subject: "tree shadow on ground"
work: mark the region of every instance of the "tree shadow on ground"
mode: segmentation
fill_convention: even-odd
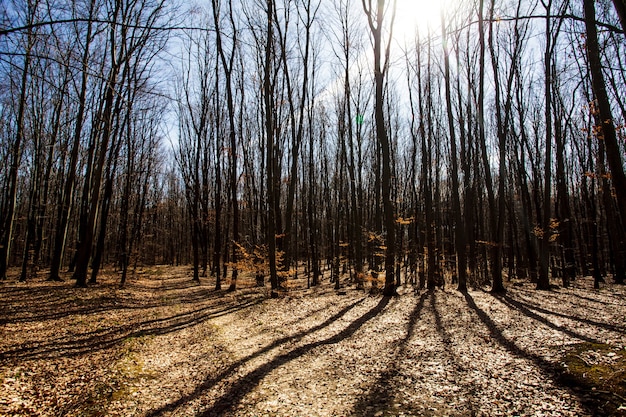
[[[573,390],[571,385],[565,383],[561,377],[562,371],[557,365],[545,359],[539,355],[526,351],[518,346],[514,341],[507,338],[494,320],[483,310],[478,306],[470,294],[467,291],[464,296],[468,306],[472,309],[487,328],[492,338],[510,353],[519,358],[531,361],[538,367],[545,376],[553,381],[558,386],[568,389],[573,397],[578,398],[581,403],[591,415],[601,415],[595,404],[592,404],[586,399]]]
[[[62,357],[74,357],[112,348],[125,339],[144,336],[161,335],[197,325],[207,320],[248,308],[263,301],[266,297],[263,288],[244,288],[234,293],[218,291],[207,285],[199,285],[178,270],[156,270],[153,275],[131,281],[121,290],[116,278],[110,274],[104,275],[98,283],[86,289],[74,287],[71,281],[58,282],[39,280],[23,284],[15,282],[0,286],[0,326],[9,326],[16,331],[25,323],[36,323],[47,331],[23,333],[18,339],[6,338],[0,342],[0,359],[4,362],[38,359],[52,359]]]
[[[600,343],[599,340],[579,333],[569,329],[564,326],[556,324],[544,317],[536,313],[529,308],[525,304],[506,295],[495,294],[494,298],[501,302],[505,306],[512,310],[518,311],[529,318],[538,322],[550,328],[566,335],[570,337],[591,343]]]
[[[536,312],[563,318],[585,324],[593,327],[600,328],[621,334],[626,334],[626,327],[615,325],[609,323],[601,322],[579,317],[572,314],[566,314],[551,310],[532,304],[525,300],[514,299],[509,293],[504,295],[495,295],[499,300],[510,308],[514,308],[530,318],[537,320],[556,330],[563,332],[573,337],[589,342],[597,342],[595,339],[587,338],[563,327],[550,322],[546,318],[539,316]]]
[[[597,290],[585,287],[573,287],[575,288],[546,292],[542,294],[576,305],[578,305],[571,300],[566,298],[574,297],[580,300],[603,305],[609,305],[624,306],[624,299],[622,294],[617,294],[602,290]],[[532,296],[536,290],[534,289],[529,289],[519,288],[516,292],[526,293]],[[588,294],[602,294],[602,298],[594,298]],[[588,295],[579,294],[582,291],[587,292]],[[606,301],[613,298],[615,302]]]
[[[262,302],[265,298],[257,297],[242,303],[232,302],[226,305],[222,304],[218,307],[211,305],[182,313],[165,317],[116,326],[109,324],[106,328],[80,334],[71,333],[59,337],[33,341],[13,347],[9,347],[0,353],[0,361],[15,360],[22,360],[42,358],[49,359],[60,357],[73,357],[111,348],[125,339],[156,335],[162,335],[197,325],[211,319],[246,309]]]
[[[198,415],[210,417],[223,415],[237,406],[247,394],[257,386],[265,376],[274,370],[320,346],[337,343],[351,336],[364,324],[380,313],[388,304],[390,298],[383,298],[378,304],[338,333],[329,338],[304,345],[291,350],[274,358],[245,375],[238,378],[233,384],[229,385],[227,391],[216,399],[212,406]],[[335,322],[363,301],[365,299],[359,299],[318,325],[294,335],[281,338],[270,345],[234,363],[214,377],[206,380],[196,387],[193,392],[177,400],[149,413],[148,416],[157,416],[174,411],[179,407],[203,395],[206,391],[232,375],[239,368],[264,353],[289,342],[295,342],[328,326]]]
[[[437,331],[443,342],[445,354],[450,358],[455,370],[456,375],[461,375],[468,370],[461,365],[461,359],[457,353],[452,349],[453,337],[443,324],[442,316],[441,313],[437,307],[436,298],[436,293],[433,293],[430,302],[434,317]],[[464,397],[468,399],[469,415],[474,416],[477,414],[473,403],[473,399],[476,394],[476,386],[467,384],[462,388],[468,393]],[[466,294],[467,290],[461,293]]]
[[[132,282],[121,290],[117,282],[109,280],[98,283],[88,288],[77,288],[70,282],[36,282],[37,286],[19,287],[0,287],[0,324],[27,323],[61,319],[73,316],[93,315],[113,311],[136,311],[182,304],[205,303],[221,299],[226,295],[236,297],[238,300],[260,296],[261,290],[257,288],[243,289],[234,294],[225,290],[215,291],[211,286],[198,284],[186,277],[169,277],[165,279],[154,279],[150,281]]]
[[[352,414],[357,416],[372,417],[382,412],[389,411],[396,412],[394,404],[395,395],[392,391],[393,387],[391,382],[398,376],[400,369],[400,360],[405,356],[409,342],[414,336],[416,326],[420,318],[426,300],[431,292],[423,292],[420,297],[409,317],[408,323],[406,327],[406,335],[398,343],[397,349],[393,357],[389,361],[390,366],[384,371],[380,375],[367,393],[361,396],[353,407]],[[405,412],[410,410],[404,409]]]

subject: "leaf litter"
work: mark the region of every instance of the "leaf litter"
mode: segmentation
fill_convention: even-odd
[[[290,283],[290,290],[275,298],[243,278],[237,292],[213,291],[213,281],[204,278],[199,285],[191,282],[189,268],[161,266],[140,270],[125,288],[119,289],[114,272],[104,275],[99,284],[86,289],[73,288],[69,282],[57,283],[36,280],[24,285],[11,280],[0,283],[0,416],[494,416],[563,416],[626,415],[626,373],[626,292],[624,287],[607,285],[601,290],[594,290],[590,279],[579,279],[571,289],[557,288],[548,292],[535,291],[530,284],[511,286],[506,295],[495,296],[478,289],[464,294],[451,290],[419,291],[410,286],[399,288],[400,295],[389,299],[359,291],[347,284],[339,294],[329,283],[307,290],[305,279]]]

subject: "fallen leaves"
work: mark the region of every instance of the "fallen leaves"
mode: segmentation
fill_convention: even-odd
[[[626,309],[625,288],[610,286],[600,291],[591,290],[592,281],[578,280],[574,288],[539,293],[527,285],[511,288],[506,296],[496,297],[478,290],[467,295],[439,290],[420,294],[400,287],[401,296],[382,303],[380,299],[352,289],[338,296],[328,283],[313,289],[304,289],[305,279],[295,280],[285,298],[266,299],[263,289],[243,288],[234,293],[215,292],[207,281],[201,285],[192,284],[186,268],[154,267],[139,274],[123,291],[117,288],[114,277],[86,290],[75,290],[67,284],[36,282],[27,287],[5,282],[0,287],[1,330],[0,347],[0,415],[104,415],[127,416],[162,415],[212,415],[213,409],[226,416],[348,416],[416,416],[420,415],[479,416],[592,416],[598,409],[587,397],[597,397],[604,387],[590,393],[570,389],[558,375],[564,356],[573,349],[583,367],[617,366],[625,356],[626,336],[623,320]],[[608,350],[575,348],[594,341],[614,347]],[[612,412],[622,413],[624,406],[618,403]]]

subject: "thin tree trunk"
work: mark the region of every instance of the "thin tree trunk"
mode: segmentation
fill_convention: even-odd
[[[598,173],[599,177],[601,198],[605,211],[607,229],[609,244],[609,258],[612,265],[614,282],[618,284],[623,284],[625,279],[625,258],[626,258],[623,226],[616,209],[614,201],[613,194],[605,166],[605,159],[606,153],[604,141],[598,140]]]
[[[562,282],[564,287],[568,287],[572,281],[576,278],[576,270],[575,253],[573,235],[573,219],[570,207],[569,194],[567,188],[564,156],[565,152],[565,134],[561,122],[557,121],[555,128],[555,132],[557,169],[556,173],[557,187],[557,209],[560,226],[559,238],[563,249],[563,259]]]
[[[479,54],[479,81],[478,108],[479,140],[486,187],[488,197],[490,232],[493,237],[496,237],[498,228],[496,214],[496,203],[490,164],[486,143],[485,119],[484,108],[485,84],[485,46],[486,48],[484,29],[484,0],[480,0],[479,5],[479,44],[480,49]],[[493,276],[495,279],[491,289],[495,288],[495,281],[500,281],[497,276],[500,266],[497,247],[500,243],[496,241],[498,239],[493,239],[489,246],[491,247],[490,256],[492,263],[491,267]],[[493,15],[493,0],[490,9],[490,15]],[[496,81],[496,89],[499,85]]]
[[[69,221],[70,212],[76,180],[76,166],[77,166],[83,127],[85,110],[87,105],[86,101],[86,97],[88,85],[90,48],[92,40],[92,34],[93,24],[92,20],[95,10],[95,0],[91,0],[90,5],[85,47],[82,58],[81,79],[81,85],[79,94],[77,115],[75,124],[67,176],[62,194],[62,202],[58,208],[53,254],[50,270],[49,280],[56,281],[60,280],[59,274],[65,247]]]
[[[267,35],[265,49],[264,74],[263,84],[265,113],[266,153],[266,167],[267,201],[266,205],[267,215],[267,226],[266,237],[268,252],[271,288],[275,291],[278,287],[278,280],[276,260],[276,217],[275,197],[276,195],[274,174],[274,122],[273,118],[274,92],[273,83],[271,77],[271,69],[273,61],[273,44],[274,40],[273,31],[273,18],[274,4],[273,0],[267,0]]]
[[[68,66],[64,75],[65,77],[54,108],[53,125],[50,141],[48,145],[49,149],[43,181],[43,188],[41,194],[43,198],[38,205],[36,217],[36,230],[35,234],[36,238],[33,251],[33,275],[38,270],[41,256],[41,250],[44,239],[44,230],[46,210],[45,200],[49,194],[51,174],[55,161],[53,149],[59,139],[61,127],[61,118],[63,111],[63,105],[67,90],[66,90],[70,80],[70,70]],[[58,165],[62,167],[64,162]]]
[[[14,223],[15,211],[17,200],[17,189],[18,175],[24,138],[25,124],[24,123],[30,65],[32,57],[31,54],[35,41],[35,36],[31,28],[28,32],[27,37],[27,42],[23,66],[21,74],[20,91],[17,113],[15,140],[11,146],[7,193],[5,197],[7,202],[7,206],[5,212],[1,213],[0,224],[0,280],[5,280],[7,272],[9,255],[10,255]],[[29,24],[33,23],[38,2],[29,6],[28,14]]]
[[[32,136],[33,144],[33,155],[34,153],[33,165],[30,183],[28,210],[27,218],[26,233],[21,272],[19,282],[26,282],[29,263],[32,254],[32,247],[36,238],[37,210],[38,203],[41,197],[40,192],[41,161],[42,155],[42,140],[40,132],[33,132]]]
[[[442,43],[444,47],[444,65],[445,93],[447,113],[448,125],[450,137],[452,172],[451,171],[452,187],[452,207],[454,220],[456,259],[456,271],[458,278],[458,290],[462,292],[467,291],[467,275],[466,242],[465,227],[461,210],[460,198],[459,175],[455,124],[452,105],[449,56],[446,48],[448,44],[447,37],[445,17],[442,10],[441,16],[442,34]]]
[[[81,230],[76,257],[76,265],[73,277],[78,287],[86,287],[87,271],[93,243],[95,223],[97,218],[100,201],[101,183],[109,143],[113,127],[115,90],[121,65],[121,61],[124,57],[123,49],[118,57],[117,45],[118,35],[116,25],[112,25],[110,34],[111,42],[111,55],[112,59],[110,72],[107,79],[102,117],[100,121],[101,131],[95,134],[100,136],[98,155],[92,174],[88,183],[89,191],[86,195],[87,201],[83,201],[83,206],[87,207],[86,225]],[[121,8],[118,1],[113,12],[112,21],[116,22]]]
[[[551,55],[552,45],[551,22],[551,8],[552,0],[546,2],[542,0],[543,5],[546,10],[546,43],[544,55],[545,83],[544,82],[545,92],[545,124],[546,128],[545,133],[545,162],[544,173],[545,177],[543,203],[543,213],[542,234],[540,237],[541,246],[540,253],[540,269],[539,278],[537,282],[537,289],[544,290],[550,290],[549,266],[551,235],[551,209],[552,165],[552,80]]]
[[[233,239],[231,264],[232,268],[231,282],[229,287],[229,291],[235,291],[238,273],[237,262],[237,246],[239,239],[239,210],[237,188],[237,147],[236,134],[235,113],[233,92],[232,77],[233,65],[238,41],[232,6],[232,2],[229,2],[229,17],[231,26],[233,33],[231,41],[232,45],[229,57],[227,57],[223,46],[219,15],[220,9],[218,0],[212,0],[214,21],[216,29],[216,43],[225,76],[226,99],[228,112],[230,152],[230,169],[229,173],[230,187],[230,204],[232,209]]]

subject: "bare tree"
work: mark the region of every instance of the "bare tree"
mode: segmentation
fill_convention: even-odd
[[[388,136],[384,111],[384,92],[385,78],[389,62],[390,49],[392,37],[389,33],[386,46],[383,52],[383,33],[386,12],[391,11],[392,15],[389,24],[390,31],[392,31],[395,18],[396,4],[394,0],[389,9],[384,0],[378,0],[375,9],[372,0],[362,0],[363,7],[367,17],[370,30],[372,34],[374,47],[374,67],[375,89],[376,94],[375,103],[376,135],[382,157],[382,175],[381,182],[386,234],[385,243],[386,247],[385,264],[386,278],[383,293],[386,297],[396,295],[395,280],[394,276],[395,272],[396,254],[395,250],[396,242],[395,230],[396,226],[395,206],[391,196],[392,183],[391,160],[391,149]]]
[[[110,22],[108,51],[110,61],[101,108],[96,115],[96,122],[92,129],[92,140],[97,151],[88,167],[88,180],[85,181],[81,205],[81,222],[83,227],[80,228],[76,256],[76,266],[73,276],[77,286],[85,286],[88,267],[94,241],[95,229],[99,206],[101,202],[101,185],[110,144],[115,132],[117,112],[122,104],[119,93],[121,72],[130,70],[127,64],[145,46],[151,32],[160,17],[164,7],[163,2],[149,3],[145,2],[137,3],[125,3],[121,0],[115,0],[110,6],[108,18]],[[140,34],[134,31],[140,29]]]
[[[275,8],[273,0],[267,0],[267,6],[266,11],[267,17],[265,49],[263,68],[263,91],[265,118],[266,152],[266,171],[267,201],[266,205],[267,209],[267,226],[266,237],[268,250],[270,278],[272,289],[277,289],[279,284],[278,277],[276,255],[276,235],[277,229],[276,225],[277,209],[277,182],[281,174],[276,171],[275,156],[274,95],[275,91],[272,71],[274,63],[274,18]]]
[[[222,39],[221,12],[219,0],[212,0],[213,17],[216,30],[216,44],[225,78],[226,101],[228,113],[228,126],[230,166],[229,170],[230,192],[230,203],[232,210],[233,240],[231,265],[233,265],[230,285],[228,290],[232,291],[236,289],[236,283],[238,274],[237,261],[237,247],[239,239],[239,214],[238,189],[238,174],[237,155],[238,151],[236,134],[237,128],[235,121],[235,104],[233,80],[233,74],[234,66],[238,44],[238,29],[236,26],[232,2],[229,2],[228,16],[229,28],[231,36],[229,40],[230,48],[227,55],[224,47],[224,43]]]
[[[612,114],[611,105],[607,91],[602,67],[596,22],[595,3],[590,0],[583,0],[583,4],[587,42],[586,50],[589,63],[589,68],[592,84],[593,93],[595,97],[599,119],[599,124],[595,127],[599,133],[598,138],[604,141],[608,164],[611,171],[611,178],[616,195],[620,216],[623,223],[626,218],[626,175],[624,171],[622,158],[615,128],[615,121]]]
[[[36,36],[33,25],[38,16],[39,0],[29,1],[26,7],[26,24],[29,28],[25,36],[24,44],[23,61],[20,69],[21,71],[18,94],[18,99],[16,115],[15,134],[9,155],[9,165],[8,184],[4,200],[6,204],[0,214],[0,280],[6,279],[8,260],[10,254],[18,187],[18,175],[25,133],[24,123],[26,110],[29,76],[33,50],[36,40]]]
[[[452,166],[451,178],[452,182],[452,207],[454,219],[455,243],[457,262],[456,262],[458,278],[458,290],[462,292],[467,291],[467,267],[465,226],[463,219],[461,208],[461,199],[459,183],[459,171],[458,164],[456,132],[452,102],[452,98],[450,74],[450,65],[448,51],[449,46],[445,16],[442,10],[441,15],[442,41],[444,60],[445,96],[450,143],[450,155]]]
[[[211,153],[216,148],[215,152],[221,152],[217,143],[211,148],[210,138],[213,134],[214,119],[218,115],[212,115],[215,105],[217,81],[215,71],[217,65],[217,57],[212,53],[210,33],[202,33],[196,37],[190,36],[186,48],[184,75],[181,80],[181,89],[178,109],[180,137],[176,156],[185,189],[185,195],[191,223],[191,233],[193,268],[193,281],[200,281],[200,266],[206,274],[208,258],[208,235],[207,230],[209,203],[208,191],[210,161],[213,160]],[[216,182],[216,189],[220,184]],[[214,161],[215,166],[219,161]]]
[[[63,190],[60,203],[57,208],[57,219],[54,243],[54,250],[51,263],[49,279],[55,281],[60,279],[59,274],[66,245],[71,204],[73,199],[77,173],[76,172],[81,144],[87,104],[87,95],[89,76],[89,70],[91,55],[91,45],[93,40],[94,24],[92,21],[96,13],[96,0],[89,1],[89,8],[87,16],[87,26],[81,62],[81,79],[78,96],[78,108],[75,121],[73,138],[70,153],[70,159],[67,171],[67,176]]]

